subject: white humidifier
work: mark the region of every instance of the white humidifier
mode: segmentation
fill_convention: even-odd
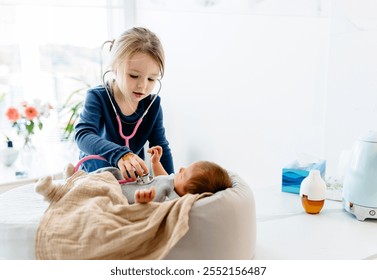
[[[368,218],[377,219],[377,131],[368,131],[366,134],[361,136],[357,141],[354,146],[351,157],[348,171],[345,175],[343,185],[343,205],[345,210],[355,215],[357,219],[363,221]]]

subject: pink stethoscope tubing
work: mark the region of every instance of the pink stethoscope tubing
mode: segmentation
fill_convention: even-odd
[[[116,117],[118,124],[119,133],[121,137],[125,140],[125,144],[129,149],[129,140],[134,137],[143,119],[144,114],[137,122],[132,133],[128,136],[123,135],[121,120],[120,121],[120,117],[117,113]],[[98,155],[89,155],[85,157],[84,157],[80,160],[79,161],[74,168],[74,174],[79,169],[80,165],[88,160],[96,159],[98,160],[102,160],[106,161],[106,159]],[[118,180],[119,184],[122,184],[134,181],[133,179],[125,179],[121,180]]]
[[[104,85],[104,87],[108,96],[116,116],[116,118],[118,125],[118,131],[120,135],[125,141],[125,146],[129,148],[130,148],[129,143],[130,139],[132,139],[135,135],[144,117],[147,113],[159,94],[162,86],[160,79],[156,79],[159,83],[159,89],[157,93],[154,98],[138,121],[137,121],[133,131],[129,136],[124,135],[123,133],[123,129],[120,117],[113,103],[109,92],[106,85]],[[82,163],[87,162],[85,161],[95,159],[99,160],[103,160],[106,161],[106,159],[98,155],[89,155],[85,157],[84,157],[80,160],[79,161],[74,168],[73,173],[77,172]],[[123,180],[118,180],[119,184],[120,184],[131,182],[135,180],[131,179],[125,179]]]
[[[128,136],[126,136],[123,134],[121,120],[120,121],[120,117],[117,113],[116,117],[118,124],[118,128],[120,136],[125,140],[125,144],[129,149],[129,140],[134,137],[143,119],[143,116],[138,120],[136,124],[132,133]]]
[[[159,83],[159,87],[158,91],[152,101],[147,108],[143,114],[137,122],[132,133],[128,136],[124,135],[123,133],[123,129],[120,117],[111,98],[110,94],[105,83],[104,87],[105,89],[115,114],[118,125],[118,131],[120,135],[125,141],[125,145],[129,148],[129,143],[130,139],[134,137],[144,117],[148,112],[150,108],[158,96],[160,92],[162,85],[160,79],[156,79]]]
[[[98,155],[89,155],[85,157],[84,157],[80,160],[79,161],[74,168],[73,173],[76,173],[78,170],[81,164],[89,160],[95,159],[99,160],[103,160],[106,161],[106,159]],[[131,182],[135,181],[132,178],[128,179],[118,180],[119,184],[122,184]]]

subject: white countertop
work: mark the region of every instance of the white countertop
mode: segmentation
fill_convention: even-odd
[[[369,259],[377,259],[377,220],[368,219],[364,221],[359,221],[351,214],[344,210],[340,201],[326,200],[323,208],[320,213],[315,215],[307,214],[302,207],[300,195],[282,192],[280,187],[253,188],[256,203],[257,225],[257,243],[255,259],[268,260],[284,259],[291,260],[346,260]]]

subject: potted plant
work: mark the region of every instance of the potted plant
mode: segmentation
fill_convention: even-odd
[[[80,79],[72,78],[82,83],[84,85],[77,89],[70,93],[70,94],[58,112],[61,114],[61,118],[66,119],[61,138],[62,141],[68,141],[73,140],[74,134],[74,129],[79,117],[85,98],[86,92],[91,86],[90,84]]]

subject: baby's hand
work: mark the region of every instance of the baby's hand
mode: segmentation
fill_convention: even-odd
[[[147,203],[153,201],[153,200],[155,196],[156,191],[154,186],[153,185],[150,189],[146,189],[138,190],[135,192],[135,202],[138,203]]]
[[[150,157],[151,163],[158,163],[160,161],[163,151],[161,146],[154,146],[149,149],[148,150],[147,152],[151,154],[151,159]]]

